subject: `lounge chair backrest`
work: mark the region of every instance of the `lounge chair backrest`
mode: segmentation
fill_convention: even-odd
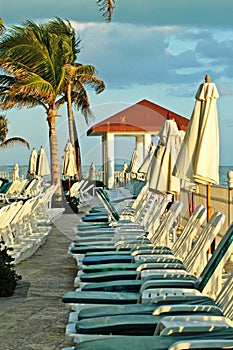
[[[147,182],[142,188],[140,192],[134,201],[133,205],[132,203],[132,208],[135,209],[136,209],[139,204],[140,206],[140,204],[147,195],[149,191],[148,192],[149,183]]]
[[[225,316],[231,319],[233,318],[233,270],[229,275],[223,286],[220,291],[215,300],[215,304],[222,310]]]
[[[181,211],[183,206],[183,203],[179,201],[175,201],[171,206],[164,217],[162,219],[159,226],[156,230],[152,239],[151,240],[155,245],[166,246],[171,246],[170,238],[169,235],[172,228],[172,227],[177,219],[177,218]]]
[[[78,181],[74,183],[73,184],[70,189],[71,198],[72,197],[77,196],[78,194],[79,189],[81,188],[85,181],[86,180],[80,180],[82,181]]]
[[[26,195],[30,194],[31,189],[37,181],[39,179],[34,178],[32,179],[31,179],[25,188],[24,193]]]
[[[42,191],[42,187],[43,177],[42,178],[38,178],[36,182],[35,182],[31,188],[30,195],[31,196],[36,196]]]
[[[1,185],[0,192],[1,193],[5,194],[13,183],[14,182],[5,182],[5,183]]]
[[[146,228],[148,232],[148,239],[149,239],[154,243],[156,239],[156,235],[155,234],[157,230],[160,225],[161,216],[163,215],[169,202],[171,202],[172,198],[172,195],[168,194],[159,198],[161,198],[161,199],[156,205],[153,213],[148,221]]]
[[[207,213],[207,209],[202,205],[198,205],[194,210],[192,214],[186,224],[182,232],[172,247],[173,252],[177,258],[179,258],[183,261],[191,250],[192,248],[193,240],[202,224],[206,218]]]
[[[137,221],[138,224],[145,227],[146,231],[147,230],[150,220],[151,220],[155,210],[154,210],[161,200],[162,199],[160,195],[151,192],[144,201],[140,209],[137,214],[138,215],[134,215],[134,217],[133,221]]]
[[[225,215],[219,212],[215,212],[205,226],[199,235],[193,247],[189,253],[184,261],[187,271],[191,272],[197,276],[201,276],[200,275],[207,263],[207,251],[213,241],[216,237],[220,230],[225,220]],[[199,256],[198,263],[196,257]]]
[[[13,234],[10,229],[10,223],[20,210],[23,205],[23,201],[17,201],[19,202],[14,202],[1,208],[0,213],[1,213],[0,224],[0,232],[3,240],[7,246],[11,245],[14,243],[14,239]]]
[[[10,186],[5,194],[7,195],[11,195],[18,192],[18,187],[20,183],[20,180],[16,180],[12,182],[11,186]]]
[[[233,222],[229,227],[224,235],[220,241],[217,247],[213,253],[212,256],[208,262],[202,273],[200,277],[200,280],[198,284],[198,288],[200,291],[204,291],[210,279],[213,275],[213,274],[217,272],[217,276],[218,275],[222,274],[222,270],[221,270],[232,253],[233,249]],[[219,289],[216,294],[218,294],[218,293],[220,289]]]
[[[49,209],[51,209],[52,202],[52,198],[58,186],[59,185],[50,185],[42,194],[43,203],[46,210]]]
[[[141,200],[136,207],[133,207],[133,204],[130,208],[128,207],[124,208],[120,213],[121,215],[121,219],[124,220],[136,221],[139,225],[145,226],[148,221],[148,217],[150,217],[151,213],[151,208],[153,204],[152,202],[154,202],[154,206],[159,200],[159,195],[150,191],[146,191],[143,196],[140,196]]]
[[[108,212],[109,212],[110,216],[112,216],[114,220],[118,221],[120,217],[120,213],[115,209],[110,200],[107,194],[102,188],[98,188],[96,193],[98,197],[101,201]]]

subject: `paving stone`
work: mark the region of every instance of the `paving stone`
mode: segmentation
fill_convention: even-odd
[[[17,350],[21,348],[25,350],[58,350],[71,345],[65,338],[65,329],[69,315],[69,311],[62,302],[61,299],[64,293],[74,288],[73,283],[77,268],[75,260],[67,254],[67,250],[71,241],[74,236],[73,228],[80,220],[84,213],[75,214],[69,213],[62,216],[54,225],[44,245],[30,258],[16,266],[16,272],[22,276],[22,280],[18,282],[17,287],[13,296],[9,298],[0,298],[0,350]]]

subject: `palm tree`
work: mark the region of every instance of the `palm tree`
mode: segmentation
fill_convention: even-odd
[[[76,35],[69,21],[65,22],[57,17],[54,21],[50,21],[49,26],[50,31],[64,38],[64,45],[71,50],[67,50],[67,62],[64,66],[66,73],[66,84],[64,88],[64,96],[56,102],[59,104],[67,103],[67,109],[69,133],[69,139],[75,148],[77,169],[81,173],[81,164],[80,147],[78,137],[77,129],[74,117],[74,114],[72,106],[73,105],[83,114],[88,125],[90,117],[92,117],[88,95],[84,86],[88,86],[94,89],[96,93],[101,93],[105,88],[104,81],[94,75],[98,71],[91,65],[83,65],[75,62],[77,55],[80,51],[79,44],[80,46],[80,39]]]
[[[70,140],[73,145],[76,145],[75,149],[76,151],[76,162],[79,173],[81,173],[81,163],[80,148],[78,138],[76,125],[72,105],[76,106],[76,109],[81,111],[85,118],[87,124],[89,124],[89,119],[93,116],[91,111],[90,106],[88,95],[85,86],[89,86],[95,89],[95,93],[100,93],[105,89],[105,85],[103,81],[94,75],[96,70],[93,66],[89,65],[83,65],[74,63],[74,65],[65,65],[65,69],[67,74],[67,84],[65,90],[65,99],[67,103],[67,109],[69,129]]]
[[[113,12],[115,8],[116,0],[97,0],[97,5],[101,6],[100,7],[100,12],[102,12],[102,16],[108,21],[106,22],[111,22]]]
[[[31,108],[38,105],[43,107],[47,116],[47,120],[49,128],[49,135],[51,164],[52,184],[60,184],[60,173],[56,127],[56,118],[61,105],[56,104],[57,97],[62,93],[65,83],[65,71],[63,68],[67,54],[65,47],[63,45],[63,38],[49,32],[45,24],[36,24],[28,20],[20,26],[12,26],[7,35],[0,39],[0,67],[7,74],[0,76],[0,108],[5,109],[16,107],[20,108],[25,107]],[[61,196],[61,189],[59,185],[57,194]]]
[[[0,148],[6,148],[10,146],[17,145],[15,144],[21,145],[25,145],[29,150],[30,148],[29,143],[24,139],[20,137],[14,137],[7,139],[6,139],[8,132],[8,123],[6,118],[4,115],[0,115]]]

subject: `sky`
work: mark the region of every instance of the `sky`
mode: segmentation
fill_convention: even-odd
[[[143,99],[147,99],[190,119],[194,105],[196,92],[200,84],[204,82],[204,76],[208,73],[220,92],[217,102],[220,138],[220,165],[233,165],[233,117],[232,113],[233,99],[233,41],[232,0],[161,0],[118,0],[111,23],[106,23],[102,18],[95,0],[26,0],[22,1],[8,0],[0,0],[0,15],[6,27],[20,24],[27,19],[37,22],[45,22],[56,17],[69,20],[81,40],[81,50],[77,60],[83,64],[93,64],[96,68],[98,77],[106,82],[106,90],[98,95],[88,90],[91,106],[95,119],[87,126],[80,112],[75,112],[81,144],[83,164],[89,164],[93,161],[97,164],[101,164],[101,137],[87,137],[86,132],[91,126],[125,108]],[[11,110],[6,113],[9,124],[9,137],[18,136],[24,137],[34,147],[39,150],[40,144],[48,151],[48,128],[44,111],[39,108],[33,109]],[[30,153],[27,149],[19,146],[0,151],[0,164],[27,164]],[[59,158],[61,162],[65,144],[68,138],[66,112],[63,108],[57,120],[57,129],[59,145]],[[130,158],[134,147],[134,142],[131,138],[126,146],[120,142],[117,146],[116,155],[117,159]]]

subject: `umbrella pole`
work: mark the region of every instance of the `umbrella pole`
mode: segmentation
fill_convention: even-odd
[[[188,197],[189,213],[190,217],[191,216],[194,210],[194,204],[193,193],[191,192],[189,192],[187,193]]]
[[[207,200],[207,220],[208,222],[211,216],[211,208],[210,204],[211,200],[210,195],[210,185],[212,184],[208,183],[207,186],[207,194],[206,192]],[[214,240],[208,250],[208,254],[212,254],[215,249],[215,240]]]
[[[211,215],[210,200],[210,183],[208,183],[207,186],[207,194],[206,192],[207,200],[207,221],[209,221]]]
[[[70,177],[68,177],[68,185],[69,197],[71,197],[70,184]]]

